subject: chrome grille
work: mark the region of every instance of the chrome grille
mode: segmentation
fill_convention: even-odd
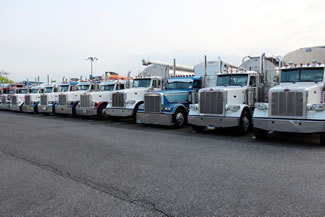
[[[7,102],[7,96],[3,95],[2,98],[1,102],[2,100],[2,104],[6,104]]]
[[[31,99],[30,95],[25,95],[25,105],[31,105]]]
[[[112,96],[112,107],[125,107],[125,94],[123,93],[113,93]]]
[[[47,99],[47,95],[41,95],[40,104],[43,105],[47,105],[48,104]]]
[[[12,96],[11,101],[12,106],[13,105],[17,105],[17,96]]]
[[[145,95],[144,98],[144,111],[147,112],[161,112],[161,95]]]
[[[63,106],[67,104],[66,97],[66,95],[59,95],[59,105]]]
[[[90,99],[90,95],[86,94],[88,95],[81,95],[80,98],[80,107],[89,107],[91,106]]]
[[[211,92],[210,91],[208,92],[201,92],[200,95],[200,103],[199,101],[200,107],[200,113],[215,114],[223,114],[224,112],[224,101],[223,92],[219,91],[215,91]]]
[[[274,92],[272,93],[271,106],[271,115],[274,116],[289,116],[300,117],[304,115],[304,110],[303,93],[301,92]]]

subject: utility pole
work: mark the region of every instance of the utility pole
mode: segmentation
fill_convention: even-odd
[[[91,75],[91,79],[93,76],[93,63],[94,61],[98,61],[98,58],[96,57],[89,57],[85,59],[88,61],[90,61],[91,65],[91,71],[90,69]]]

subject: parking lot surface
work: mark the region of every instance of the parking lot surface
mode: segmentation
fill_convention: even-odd
[[[137,125],[128,120],[117,122],[59,116],[35,115],[0,111],[0,216],[220,216],[325,216],[325,147],[318,145],[318,135],[272,134],[266,141],[257,141],[252,134],[242,137],[235,135],[232,129],[195,133],[189,127],[178,129],[162,127]]]

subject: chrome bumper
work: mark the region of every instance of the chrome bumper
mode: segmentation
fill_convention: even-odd
[[[110,109],[106,109],[106,114],[110,116],[125,117],[129,117],[133,116],[133,109],[119,108],[108,108]]]
[[[253,120],[254,128],[263,129],[263,130],[281,132],[305,133],[318,133],[325,132],[325,120],[299,120],[277,119],[273,119],[257,118],[253,118]]]
[[[172,114],[153,113],[142,113],[142,112],[136,114],[136,122],[140,124],[148,124],[161,125],[170,126],[174,125],[173,121]]]
[[[0,110],[9,110],[9,106],[10,108],[9,104],[0,104]]]
[[[96,116],[97,114],[97,110],[96,108],[86,107],[79,107],[76,109],[76,113],[79,115],[84,116]]]
[[[58,114],[72,114],[72,106],[71,108],[66,106],[56,106],[55,109],[55,113]]]
[[[10,105],[10,108],[8,108],[12,111],[21,111],[21,105]]]
[[[35,111],[35,110],[34,106],[30,105],[23,105],[22,110],[24,112],[30,113],[34,113]]]
[[[188,116],[188,123],[192,125],[208,127],[217,128],[221,128],[234,127],[239,126],[240,122],[240,118],[238,117],[225,117],[207,116],[201,116],[197,115],[199,116]]]
[[[39,105],[38,108],[38,112],[41,113],[45,113],[49,114],[53,113],[53,105]]]

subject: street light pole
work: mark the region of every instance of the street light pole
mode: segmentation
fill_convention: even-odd
[[[96,57],[89,57],[85,59],[88,60],[89,60],[91,64],[91,72],[90,70],[91,74],[91,79],[93,76],[93,62],[98,60],[98,58]]]

